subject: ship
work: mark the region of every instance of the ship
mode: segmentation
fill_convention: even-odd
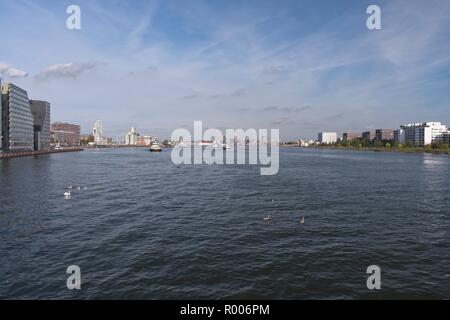
[[[162,152],[162,149],[160,145],[155,143],[156,144],[152,144],[150,147],[149,151],[152,152]]]

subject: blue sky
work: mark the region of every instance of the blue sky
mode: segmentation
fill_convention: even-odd
[[[134,126],[142,133],[168,137],[174,128],[192,127],[194,120],[203,120],[206,127],[227,128],[279,128],[284,139],[315,137],[318,131],[359,131],[387,127],[394,128],[405,122],[440,121],[450,125],[450,1],[440,1],[298,1],[220,1],[216,0],[174,1],[119,1],[115,0],[63,1],[0,0],[0,70],[5,78],[27,89],[31,98],[49,100],[52,105],[52,120],[80,123],[84,132],[89,132],[95,119],[103,119],[106,133],[115,138]],[[372,32],[366,28],[366,9],[371,4],[380,5],[382,12],[382,30]],[[66,8],[71,4],[80,5],[82,15],[82,30],[66,30]]]

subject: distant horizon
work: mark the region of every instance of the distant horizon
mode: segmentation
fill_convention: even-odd
[[[290,141],[316,137],[319,132],[361,132],[384,128],[396,129],[403,123],[438,121],[450,126],[450,41],[450,3],[442,1],[379,1],[375,3],[381,8],[382,30],[369,30],[366,26],[368,1],[338,1],[324,0],[316,2],[286,0],[281,2],[253,0],[245,3],[224,1],[112,1],[108,2],[80,0],[77,4],[81,11],[81,30],[69,30],[66,25],[68,2],[23,0],[15,2],[0,0],[0,28],[7,31],[0,36],[5,49],[0,54],[0,73],[2,80],[11,82],[28,91],[30,99],[49,101],[52,108],[52,121],[80,124],[83,135],[89,133],[96,119],[103,119],[105,135],[114,138],[126,134],[132,125],[145,134],[168,137],[174,129],[192,126],[194,120],[201,120],[211,128],[279,128],[281,139]]]

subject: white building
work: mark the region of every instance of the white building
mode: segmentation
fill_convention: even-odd
[[[405,144],[410,144],[416,146],[426,146],[439,141],[445,132],[447,132],[447,127],[439,122],[429,122],[423,123],[409,124],[401,126],[398,135],[401,142],[402,139]]]
[[[102,120],[96,120],[94,123],[93,131],[94,141],[96,144],[100,144],[102,142],[103,134],[103,125]]]
[[[322,132],[318,134],[318,139],[319,143],[324,144],[332,144],[337,142],[337,133],[335,132]]]
[[[125,138],[125,144],[128,145],[137,145],[138,141],[139,134],[137,133],[135,128],[133,127],[132,127],[130,132],[128,132]]]

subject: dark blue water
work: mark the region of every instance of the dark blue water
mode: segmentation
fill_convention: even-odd
[[[287,148],[280,150],[280,173],[275,176],[260,176],[258,166],[174,166],[170,160],[170,152],[155,154],[143,149],[107,149],[0,161],[0,297],[27,299],[41,298],[188,299],[218,298],[235,299],[430,298],[450,298],[450,156],[378,153]],[[366,268],[371,265],[379,265],[382,272],[382,290],[374,293],[366,288]],[[82,290],[73,292],[66,288],[66,267],[79,264],[82,274]],[[63,193],[67,185],[86,186],[87,190],[73,191],[72,200],[64,200]],[[274,218],[270,223],[262,221],[268,213]],[[306,218],[304,226],[298,223],[301,216]]]

